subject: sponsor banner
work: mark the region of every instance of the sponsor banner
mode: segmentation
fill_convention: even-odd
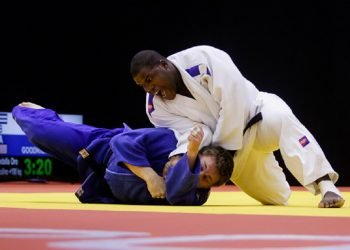
[[[0,130],[0,134],[17,135],[23,135],[24,133],[19,126],[15,121],[12,116],[12,112],[0,112],[0,124],[1,128]],[[65,121],[80,124],[82,124],[83,120],[83,116],[82,115],[64,114],[59,114],[60,117]]]

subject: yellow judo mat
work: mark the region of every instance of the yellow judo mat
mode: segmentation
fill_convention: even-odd
[[[316,208],[320,199],[320,195],[316,196],[307,191],[293,191],[288,206],[264,206],[241,191],[212,191],[208,201],[202,206],[158,206],[136,205],[100,204],[81,204],[74,195],[73,192],[34,193],[0,193],[0,207],[5,208],[45,209],[83,210],[114,211],[141,212],[179,213],[217,214],[240,214],[279,215],[302,216],[320,216],[343,217],[350,217],[350,191],[342,191],[343,196],[346,201],[344,206],[339,209],[324,209]]]
[[[73,193],[80,185],[62,184],[10,184],[0,183],[0,245],[2,249],[69,250],[78,249],[143,249],[181,249],[290,249],[350,249],[350,187],[340,189],[346,202],[342,208],[317,208],[321,195],[315,196],[299,187],[293,189],[288,206],[264,206],[236,188],[232,187],[225,187],[213,188],[208,200],[203,206],[179,206],[96,204],[81,204]]]

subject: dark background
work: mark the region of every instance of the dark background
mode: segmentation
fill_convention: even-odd
[[[19,4],[2,8],[1,23],[1,65],[0,111],[11,111],[12,107],[22,101],[31,101],[54,109],[60,113],[83,114],[85,123],[110,128],[120,126],[124,121],[134,128],[151,126],[145,114],[144,91],[134,84],[129,73],[129,62],[134,53],[143,49],[155,49],[165,55],[196,45],[206,44],[215,46],[228,52],[242,73],[261,90],[275,93],[286,101],[300,120],[315,136],[333,167],[340,173],[339,185],[350,186],[349,133],[348,127],[349,113],[349,53],[350,9],[341,0],[324,3],[308,1],[288,3],[284,1],[253,3],[245,1],[130,1],[115,1],[114,5],[78,3],[72,4]],[[288,176],[293,184],[294,179]]]

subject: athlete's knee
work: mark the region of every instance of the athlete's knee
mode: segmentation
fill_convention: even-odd
[[[277,186],[272,186],[269,188],[265,189],[261,192],[259,196],[259,200],[262,204],[267,205],[287,205],[291,194],[291,190],[289,184],[286,182],[282,183],[281,183]]]
[[[288,193],[279,194],[275,196],[266,197],[266,199],[262,199],[260,202],[264,205],[282,205],[280,206],[288,205],[288,201],[290,196],[290,192]]]

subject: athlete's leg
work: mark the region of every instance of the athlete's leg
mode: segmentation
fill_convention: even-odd
[[[272,150],[279,148],[282,156],[287,168],[293,175],[303,186],[316,195],[321,192],[323,197],[319,207],[340,207],[344,202],[339,191],[334,185],[338,178],[338,174],[334,170],[326,158],[321,148],[315,138],[295,116],[287,104],[281,99],[278,96],[264,93],[263,98],[264,102],[262,107],[263,121],[257,125],[257,133],[256,148],[260,150]],[[329,181],[327,185],[322,184],[318,185],[319,180],[329,177]],[[323,185],[322,190],[320,187]]]
[[[279,165],[273,153],[266,153],[259,151],[253,149],[250,154],[246,163],[240,172],[239,176],[235,176],[235,169],[231,180],[246,193],[253,198],[265,205],[287,205],[291,192],[290,188],[282,169]]]
[[[45,152],[52,155],[57,158],[70,165],[76,168],[76,160],[80,150],[90,144],[90,142],[96,138],[102,136],[110,130],[92,127],[87,125],[64,122],[55,111],[34,106],[19,106],[19,105],[13,108],[12,114],[17,123],[21,128],[33,144]]]

